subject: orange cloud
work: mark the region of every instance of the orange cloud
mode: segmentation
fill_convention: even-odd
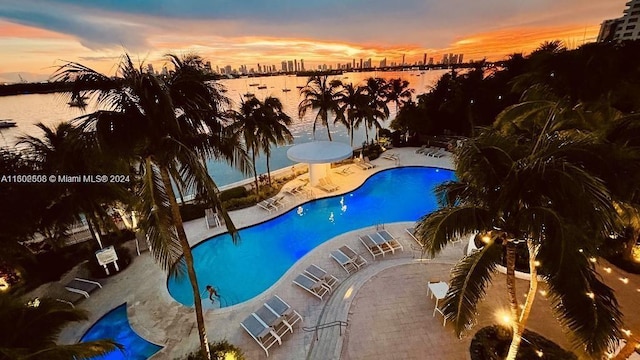
[[[27,26],[24,25],[0,21],[0,34],[2,34],[2,38],[14,38],[37,39],[48,39],[71,38],[67,36],[59,33],[39,28]]]

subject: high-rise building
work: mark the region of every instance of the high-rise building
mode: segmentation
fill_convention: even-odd
[[[458,63],[461,64],[463,63],[463,54],[459,54],[458,57]]]
[[[225,66],[224,71],[225,69],[225,74],[230,74],[232,73],[232,69],[230,65],[226,65],[228,66]]]
[[[294,70],[295,72],[299,71],[298,67],[298,63],[297,59],[294,59]]]
[[[161,74],[162,72],[162,75],[167,76],[168,74],[168,70],[166,66],[163,66],[162,70]]]
[[[281,70],[285,72],[287,71],[287,65],[286,61],[282,61],[281,64]]]
[[[359,66],[360,64],[359,68],[362,69],[363,67],[363,60],[361,57],[360,62],[360,63]]]
[[[441,64],[446,65],[448,65],[449,61],[448,58],[448,54],[444,54],[442,60]]]
[[[206,61],[204,66],[205,72],[208,72],[206,73],[211,74],[212,72],[212,68],[211,63],[210,61]]]
[[[382,68],[386,67],[387,66],[386,59],[387,58],[385,58],[381,60],[380,63],[379,67]]]
[[[154,66],[150,63],[148,63],[147,66],[147,72],[150,74],[155,74],[153,67]]]
[[[287,60],[288,70],[289,72],[293,72],[294,70],[294,66],[293,61],[289,60],[288,62]]]
[[[258,62],[257,66],[258,70],[258,73],[262,73],[262,69],[260,64]]]
[[[427,63],[427,53],[425,53],[424,52],[423,57],[422,65],[426,65]]]
[[[356,66],[356,62],[355,58],[353,59],[352,60],[352,67],[355,68]]]
[[[300,69],[301,71],[305,71],[304,62],[304,60],[302,59],[300,59]]]
[[[432,65],[434,64],[434,60],[432,56],[431,58],[430,56],[428,65]]]
[[[627,8],[623,10],[623,16],[619,18],[606,20],[602,22],[597,41],[600,42],[608,42],[613,41],[617,42],[627,40],[633,40],[640,39],[640,27],[638,23],[640,18],[640,0],[630,0],[625,3]]]
[[[405,64],[405,56],[404,53],[402,57],[402,61],[401,65],[404,66]]]

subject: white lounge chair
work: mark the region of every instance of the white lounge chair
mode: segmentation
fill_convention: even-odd
[[[318,281],[314,280],[303,274],[299,274],[292,282],[308,292],[321,300],[330,290],[322,281]]]
[[[281,317],[292,327],[298,322],[302,320],[302,316],[296,311],[287,303],[277,295],[275,295],[269,299],[265,302],[265,306],[269,308]]]
[[[65,285],[65,289],[71,292],[77,293],[82,295],[86,298],[89,298],[91,293],[98,289],[103,287],[99,282],[81,278],[76,277],[71,281]]]
[[[217,213],[216,213],[212,208],[205,209],[205,220],[207,228],[210,229],[214,227],[218,227],[222,225],[222,223],[219,218]]]
[[[332,184],[328,178],[321,178],[320,177],[319,182],[316,186],[321,189],[327,192],[332,192],[338,190],[339,187],[334,184]]]
[[[317,281],[323,281],[326,286],[333,292],[335,286],[339,283],[339,280],[334,276],[326,272],[325,270],[314,264],[313,264],[305,269],[305,274],[311,278]]]
[[[381,238],[382,238],[385,243],[391,248],[394,253],[397,250],[403,251],[404,249],[402,245],[398,240],[397,238],[392,235],[386,230],[382,229],[377,232],[377,235]]]
[[[268,357],[269,355],[268,349],[276,343],[281,344],[281,338],[268,326],[256,315],[252,312],[246,319],[241,322],[241,325],[246,331],[263,349]]]
[[[420,247],[421,248],[424,246],[417,238],[415,235],[415,228],[413,227],[409,227],[411,228],[405,228],[405,230],[409,235]]]
[[[347,166],[339,170],[335,170],[334,173],[341,175],[346,176],[350,175],[354,173],[350,168],[350,166]]]
[[[365,246],[372,256],[374,260],[378,256],[382,256],[384,257],[385,252],[381,249],[379,245],[372,240],[370,236],[366,235],[359,237],[360,242]]]
[[[263,304],[259,309],[253,313],[258,317],[268,326],[281,338],[288,332],[293,333],[293,327],[286,322],[284,318],[280,316],[270,308]]]
[[[338,249],[351,259],[358,268],[358,269],[366,265],[367,265],[367,261],[359,254],[352,249],[352,248],[347,245],[343,245]]]
[[[354,164],[363,170],[367,170],[372,168],[375,167],[371,164],[361,159],[357,158],[354,159]]]
[[[267,199],[263,200],[256,205],[265,210],[267,210],[270,214],[272,211],[276,211],[285,206],[284,199],[285,195],[277,195],[277,196]]]
[[[392,153],[385,153],[387,152],[383,153],[381,157],[384,159],[390,160],[396,162],[398,162],[400,159],[398,154]]]
[[[331,251],[330,256],[349,274],[358,271],[358,266],[356,266],[355,262],[340,250]]]

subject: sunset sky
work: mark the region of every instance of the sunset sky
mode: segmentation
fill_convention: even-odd
[[[375,66],[383,58],[398,62],[405,53],[407,62],[421,61],[423,52],[438,62],[444,53],[463,53],[466,60],[496,60],[516,52],[528,53],[544,41],[561,39],[571,48],[595,40],[601,22],[605,19],[620,17],[627,0],[530,0],[524,1],[502,0],[317,0],[91,0],[0,0],[0,82],[16,82],[20,73],[26,80],[44,80],[64,61],[77,61],[106,73],[113,74],[120,55],[125,51],[141,61],[151,62],[158,70],[163,64],[162,54],[195,52],[211,61],[213,67],[229,65],[236,67],[242,64],[256,68],[258,63],[279,66],[281,60],[304,59],[307,69],[322,63],[333,64],[371,57]]]

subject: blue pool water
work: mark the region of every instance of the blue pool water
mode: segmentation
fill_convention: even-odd
[[[106,314],[95,323],[92,326],[82,337],[80,342],[85,342],[97,340],[110,339],[124,346],[124,352],[117,350],[101,357],[93,358],[97,360],[146,360],[161,349],[162,347],[149,342],[144,339],[134,332],[129,323],[127,316],[126,303],[117,307]]]
[[[378,172],[370,177],[362,186],[347,194],[311,201],[268,221],[240,230],[241,242],[237,245],[233,244],[228,234],[222,234],[204,241],[193,249],[194,261],[199,284],[204,288],[207,283],[217,288],[221,296],[221,304],[211,304],[207,298],[203,302],[207,307],[230,306],[253,298],[273,285],[293,264],[320,244],[338,235],[357,229],[383,223],[417,220],[438,207],[433,191],[436,185],[454,179],[454,171],[421,167],[405,167]],[[179,278],[169,277],[167,285],[170,293],[178,302],[193,307],[193,297],[188,278],[184,276]]]

